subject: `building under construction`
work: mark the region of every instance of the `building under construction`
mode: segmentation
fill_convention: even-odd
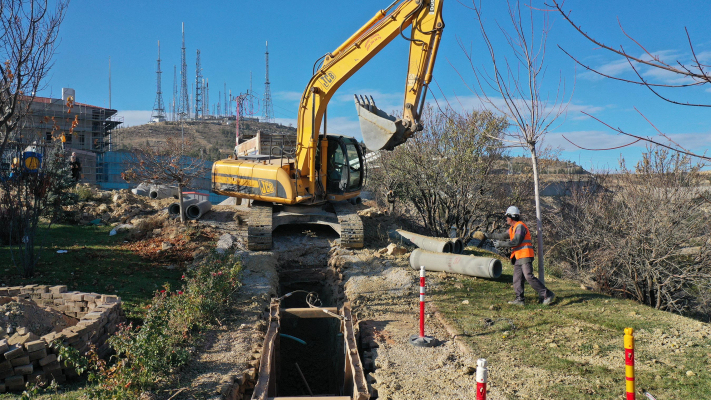
[[[121,117],[116,116],[117,110],[90,105],[75,101],[75,93],[74,89],[62,88],[62,98],[34,97],[29,114],[23,118],[19,126],[19,142],[15,143],[15,147],[24,147],[20,151],[26,146],[33,145],[42,146],[54,140],[62,140],[66,154],[76,153],[82,165],[83,182],[90,183],[98,183],[106,180],[103,162],[103,154],[112,149],[112,133],[123,122]]]

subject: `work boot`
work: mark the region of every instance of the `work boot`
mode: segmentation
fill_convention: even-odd
[[[508,301],[508,304],[520,306],[524,306],[525,304],[524,300],[520,299],[514,299],[516,300]]]
[[[549,305],[553,302],[555,298],[555,294],[551,292],[550,296],[544,299],[542,304],[545,305]]]

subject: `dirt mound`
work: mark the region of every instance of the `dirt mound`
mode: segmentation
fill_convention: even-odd
[[[124,189],[116,191],[102,191],[91,185],[81,184],[75,189],[81,200],[76,204],[63,207],[65,220],[86,225],[98,220],[104,223],[131,223],[132,219],[141,216],[151,215],[165,208],[175,200],[171,199],[152,200],[144,196],[134,195],[130,190]]]
[[[59,332],[66,328],[77,324],[78,320],[70,317],[58,311],[47,308],[40,307],[35,303],[13,297],[0,297],[0,331],[0,339],[17,335],[23,335],[31,333],[39,337],[52,332]]]

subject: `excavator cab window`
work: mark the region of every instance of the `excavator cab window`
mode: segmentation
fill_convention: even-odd
[[[328,137],[327,172],[327,192],[334,194],[341,194],[361,190],[363,179],[362,156],[360,147],[354,139],[345,137]]]

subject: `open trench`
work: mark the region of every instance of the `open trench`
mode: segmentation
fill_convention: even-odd
[[[364,400],[369,398],[363,369],[357,347],[357,339],[348,302],[344,293],[342,274],[328,264],[331,247],[338,237],[329,227],[298,228],[294,227],[280,227],[274,234],[274,255],[277,259],[278,284],[277,297],[271,301],[267,330],[262,348],[260,369],[251,399],[285,399],[302,396],[309,396],[334,399],[353,399]]]

